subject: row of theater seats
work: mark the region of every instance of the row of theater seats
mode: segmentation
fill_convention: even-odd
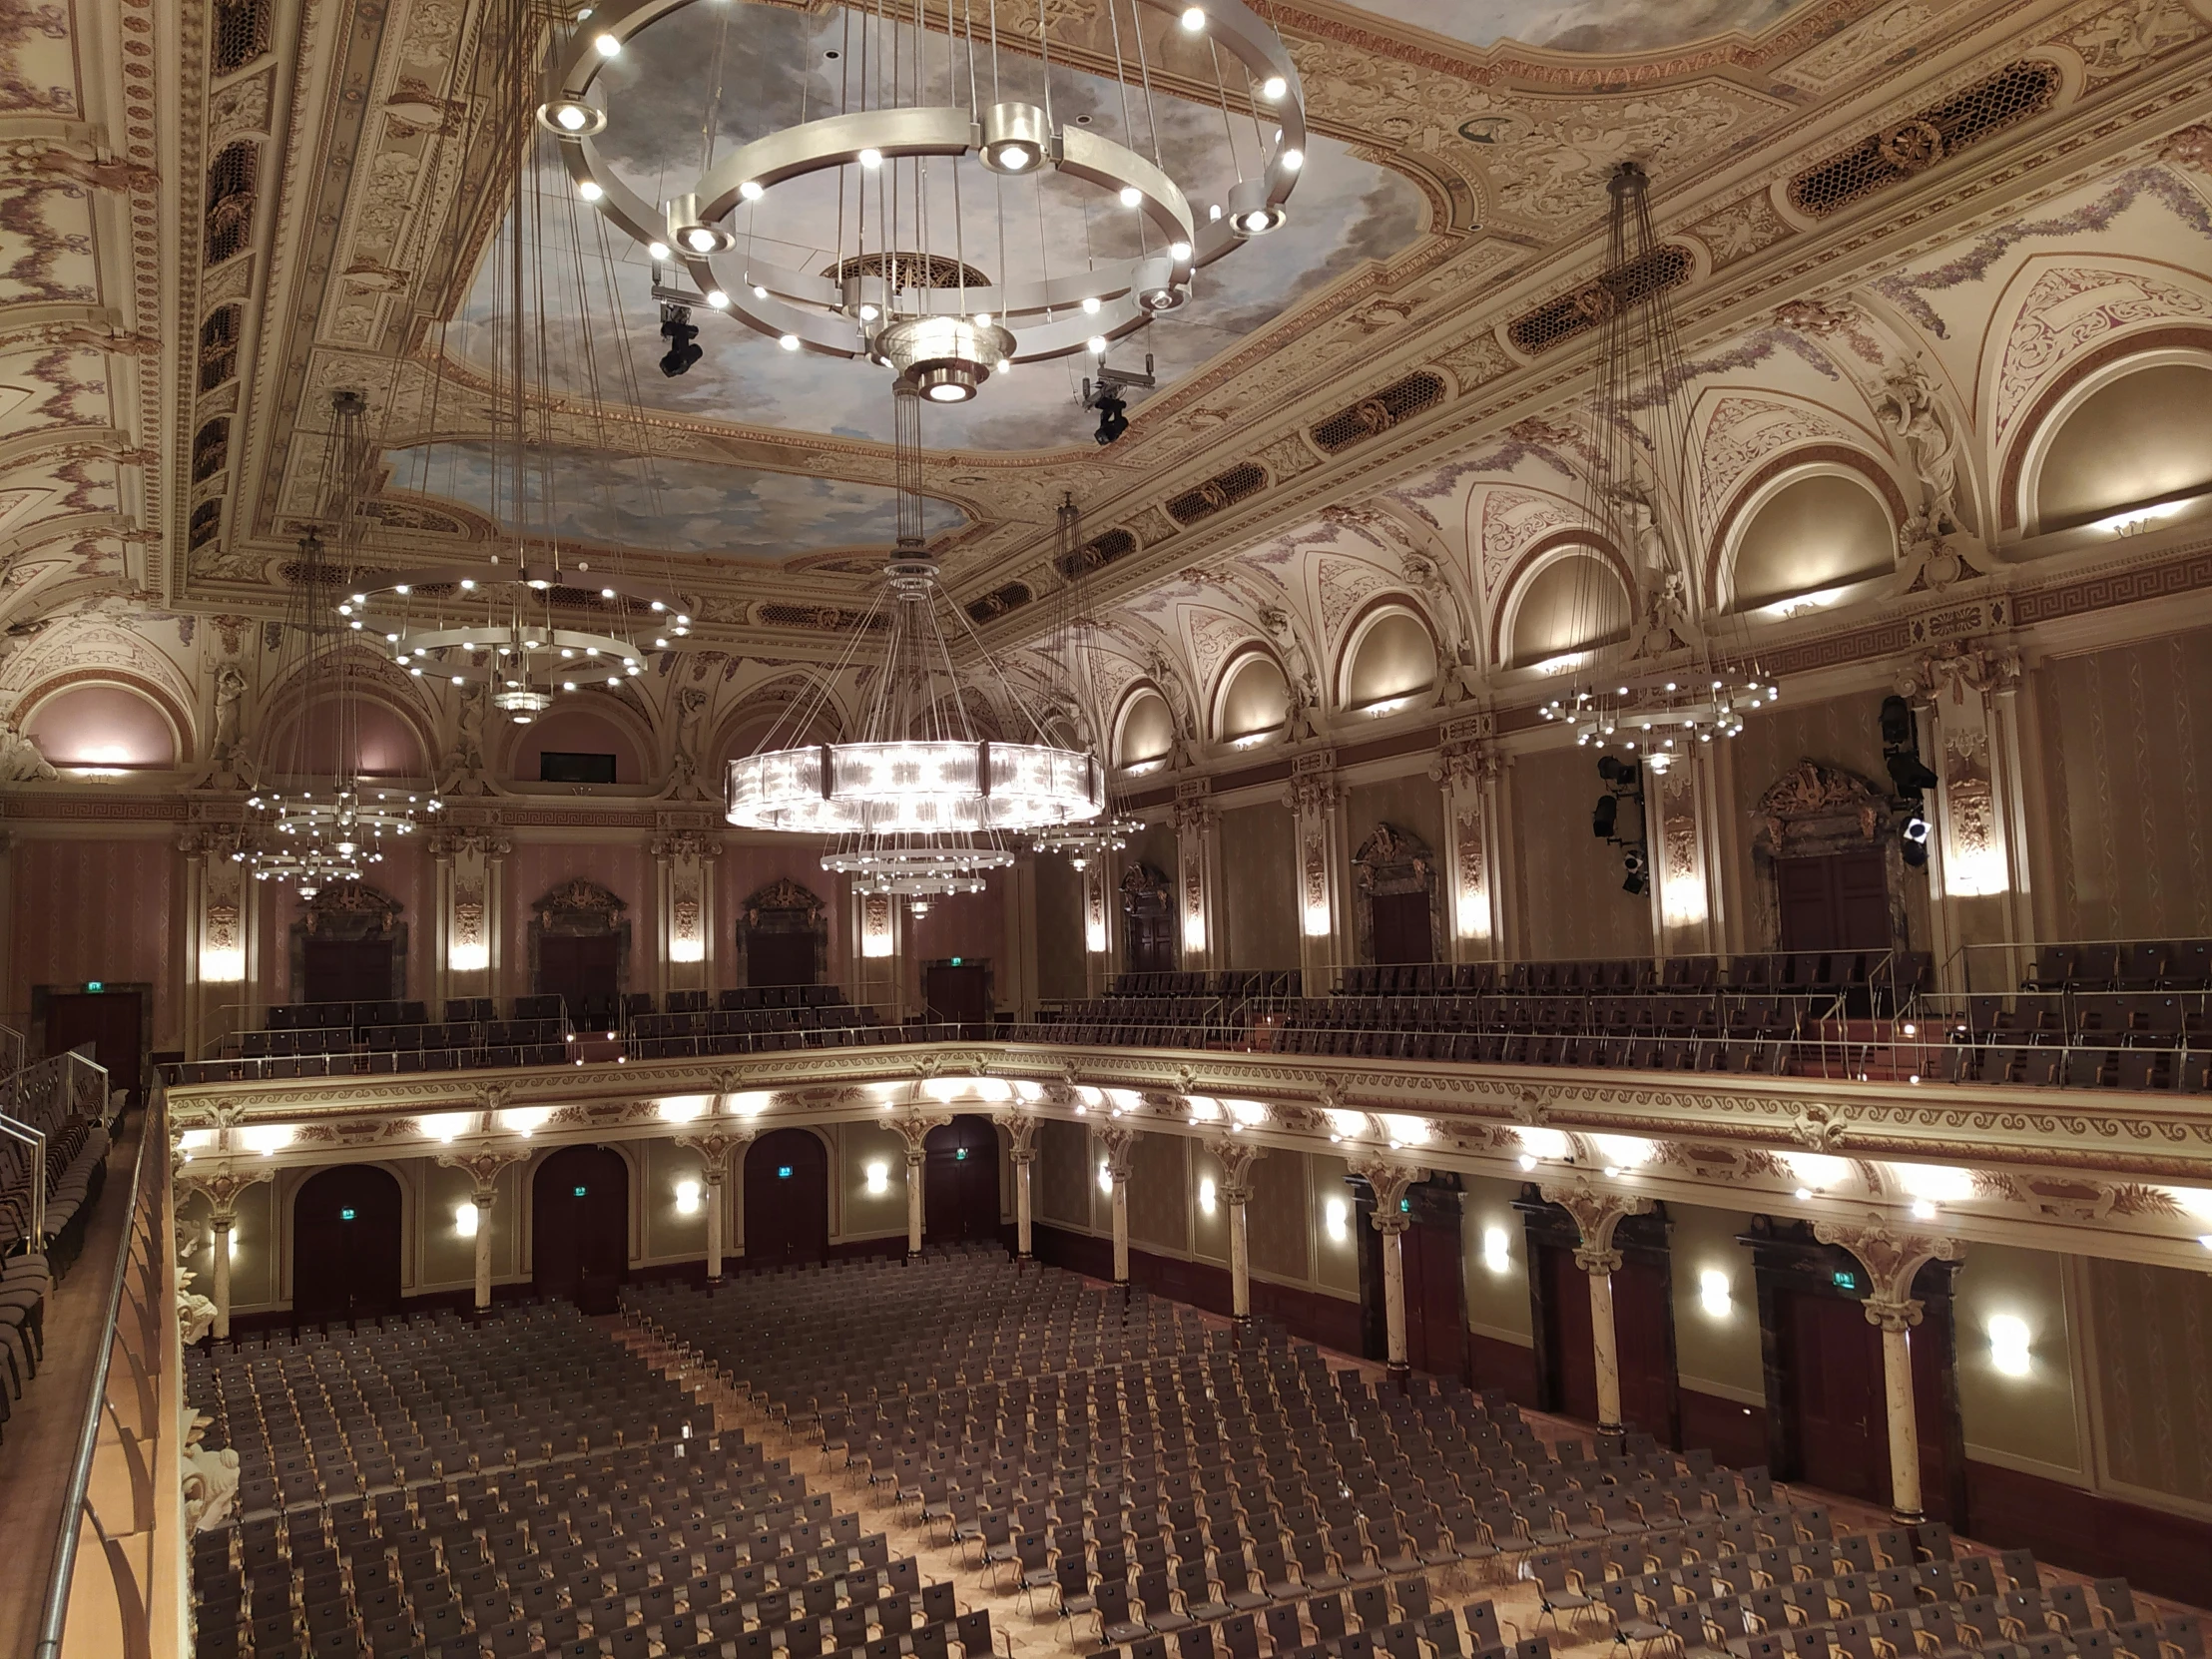
[[[0,1094],[0,1112],[15,1126],[44,1136],[43,1155],[14,1135],[0,1136],[0,1441],[45,1359],[48,1340],[46,1312],[56,1286],[80,1257],[87,1228],[105,1186],[111,1135],[103,1071],[63,1054],[40,1062],[9,1078]],[[33,1201],[39,1187],[44,1187],[43,1213]]]
[[[2193,1616],[2145,1617],[2122,1579],[2048,1585],[2028,1552],[1959,1555],[1946,1527],[1840,1527],[1826,1507],[1778,1489],[1759,1468],[1735,1472],[1632,1433],[1616,1454],[1567,1438],[1548,1448],[1506,1399],[1422,1377],[1401,1394],[1257,1326],[1231,1333],[1135,1296],[1125,1318],[1054,1282],[1006,1288],[1006,1266],[955,1259],[902,1269],[859,1264],[743,1277],[712,1299],[688,1288],[641,1288],[625,1300],[633,1316],[756,1394],[822,1448],[824,1463],[961,1545],[987,1583],[1020,1587],[1121,1659],[1539,1659],[1541,1632],[1507,1624],[1489,1600],[1439,1608],[1436,1581],[1532,1582],[1552,1636],[1698,1659],[1861,1659],[1979,1654],[2007,1659],[2203,1659],[2203,1630]]]
[[[2153,990],[2212,991],[2212,939],[2195,938],[2151,941],[2065,943],[2037,946],[2022,988],[2050,991],[2148,991]]]
[[[1884,1005],[1865,1010],[1880,1013],[1900,1006],[1929,981],[1932,959],[1923,953],[1864,950],[1839,950],[1718,956],[1457,963],[1362,964],[1340,969],[1338,993],[1347,996],[1677,993],[1705,997],[1717,992],[1789,994],[1833,998],[1852,992]]]
[[[516,1658],[534,1654],[802,1659],[833,1653],[860,1659],[984,1659],[992,1646],[988,1613],[963,1614],[948,1583],[924,1583],[913,1557],[893,1558],[886,1538],[734,1430],[718,1434],[682,1390],[573,1309],[523,1306],[467,1324],[451,1314],[391,1321],[367,1330],[271,1346],[195,1353],[188,1363],[190,1398],[219,1403],[212,1441],[242,1451],[239,1511],[194,1538],[192,1566],[197,1653],[214,1659],[282,1654]]]
[[[1192,997],[1227,998],[1295,996],[1301,994],[1302,971],[1295,969],[1221,970],[1208,972],[1156,971],[1117,974],[1109,981],[1108,994],[1115,997]]]

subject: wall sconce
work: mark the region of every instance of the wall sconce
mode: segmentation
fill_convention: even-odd
[[[1303,932],[1306,937],[1325,937],[1331,932],[1331,911],[1326,902],[1306,906],[1303,910]]]
[[[459,973],[471,973],[489,970],[489,948],[487,943],[477,942],[473,943],[454,943],[448,948],[448,971]]]
[[[1490,1227],[1484,1231],[1482,1252],[1484,1265],[1492,1274],[1503,1275],[1511,1269],[1510,1240],[1508,1233],[1502,1227]]]
[[[242,948],[207,946],[200,951],[200,979],[208,983],[241,983],[245,978],[245,952]]]
[[[886,1164],[879,1160],[865,1165],[865,1191],[872,1195],[882,1195],[888,1191],[888,1169]]]
[[[2024,1321],[2012,1315],[1994,1315],[1987,1321],[1986,1330],[1989,1341],[1991,1364],[2000,1374],[2015,1378],[2028,1376],[2032,1370],[2031,1334]]]
[[[1200,1182],[1198,1192],[1199,1207],[1204,1214],[1211,1215],[1215,1213],[1217,1198],[1217,1185],[1211,1177],[1203,1177]]]
[[[689,1215],[698,1214],[702,1206],[702,1187],[700,1181],[686,1180],[676,1183],[676,1208],[679,1214]]]
[[[455,1208],[455,1225],[457,1234],[464,1238],[475,1238],[479,1229],[480,1213],[473,1201],[464,1201]]]
[[[1459,937],[1472,940],[1486,940],[1490,933],[1490,910],[1487,891],[1478,881],[1461,885],[1455,897],[1455,929]]]
[[[1108,1163],[1102,1160],[1099,1165],[1098,1181],[1101,1193],[1110,1197],[1114,1189],[1114,1183]]]
[[[1349,1211],[1345,1199],[1332,1197],[1325,1205],[1325,1227],[1328,1237],[1334,1242],[1341,1243],[1347,1241],[1349,1230]]]
[[[705,944],[702,938],[678,936],[671,939],[669,947],[669,957],[672,963],[683,963],[694,964],[704,961]]]
[[[1726,1319],[1732,1312],[1732,1285],[1728,1274],[1723,1270],[1707,1269],[1700,1272],[1699,1293],[1701,1307],[1707,1316],[1714,1319]]]

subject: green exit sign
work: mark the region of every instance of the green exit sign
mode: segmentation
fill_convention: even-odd
[[[1858,1287],[1857,1275],[1851,1271],[1839,1270],[1832,1273],[1832,1282],[1836,1288],[1847,1291],[1855,1291]]]
[[[344,1222],[350,1222],[356,1219],[356,1210],[351,1207],[341,1208],[339,1215],[339,1219]]]
[[[85,982],[84,990],[88,993],[100,993],[104,991],[104,981],[95,980]]]

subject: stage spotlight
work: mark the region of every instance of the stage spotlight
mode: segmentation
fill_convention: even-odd
[[[685,373],[701,359],[703,351],[695,342],[700,329],[690,321],[690,308],[679,304],[663,303],[660,332],[670,347],[660,360],[660,368],[666,377],[678,377]]]
[[[1880,715],[1881,737],[1885,746],[1910,748],[1917,747],[1916,725],[1910,706],[1903,697],[1894,695],[1886,698],[1881,706]]]
[[[1897,794],[1902,797],[1915,796],[1938,786],[1937,776],[1910,749],[1889,751],[1885,756],[1886,765]]]
[[[1610,840],[1616,832],[1618,817],[1618,798],[1610,793],[1601,797],[1593,810],[1592,821],[1593,835],[1600,840]]]
[[[1612,755],[1600,756],[1597,765],[1597,771],[1601,780],[1609,785],[1619,785],[1633,781],[1635,768]]]
[[[1624,853],[1623,864],[1625,874],[1621,890],[1632,895],[1641,895],[1648,891],[1648,878],[1645,855],[1640,849],[1630,848]]]
[[[1096,396],[1094,405],[1100,415],[1095,437],[1100,446],[1111,445],[1129,429],[1125,402],[1112,388],[1103,388]]]

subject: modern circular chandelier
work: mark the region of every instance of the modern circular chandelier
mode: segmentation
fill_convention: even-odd
[[[601,685],[612,688],[641,675],[647,653],[672,649],[675,638],[688,635],[692,621],[677,598],[625,576],[565,572],[557,565],[499,565],[448,567],[359,579],[334,608],[346,627],[374,640],[414,678],[441,677],[454,686],[481,685],[494,708],[524,726],[553,706],[557,696]],[[574,626],[578,609],[605,612],[604,627]]]
[[[1777,682],[1748,677],[1711,679],[1709,684],[1685,683],[1680,679],[1649,678],[1617,686],[1611,694],[1590,690],[1576,691],[1571,700],[1555,697],[1538,710],[1546,721],[1566,721],[1575,729],[1578,746],[1604,748],[1616,744],[1636,757],[1654,774],[1664,774],[1693,742],[1710,743],[1714,737],[1735,738],[1744,729],[1746,712],[1774,705],[1782,695]]]
[[[918,424],[923,392],[910,374],[894,385],[897,480],[897,547],[878,588],[836,667],[777,723],[754,754],[728,763],[725,817],[739,828],[828,834],[823,868],[851,877],[855,891],[903,898],[919,913],[934,896],[981,891],[986,873],[1015,861],[1005,834],[1074,825],[1097,818],[1105,803],[1105,775],[1094,754],[1055,745],[975,636],[969,619],[943,591],[923,533]],[[830,722],[829,693],[833,684],[865,680],[871,686],[860,729],[852,741],[802,741]],[[995,683],[999,705],[1026,723],[1025,741],[1003,741],[978,731],[970,707],[971,692]],[[939,611],[957,618],[973,657],[956,669]],[[880,663],[863,661],[861,645],[876,635],[883,641]]]
[[[1062,116],[1075,89],[1072,42],[1054,44],[1041,7],[1034,37],[1000,29],[995,3],[917,4],[910,16],[851,10],[830,112],[706,156],[699,178],[664,201],[649,200],[621,176],[599,144],[611,114],[599,77],[637,35],[692,0],[615,0],[585,13],[546,68],[537,122],[556,142],[578,195],[647,249],[668,275],[686,275],[706,301],[787,347],[885,364],[934,402],[962,402],[1009,365],[1108,349],[1111,342],[1189,299],[1194,273],[1281,225],[1309,143],[1297,70],[1277,33],[1240,0],[1107,0],[1111,42],[1083,47],[1080,72],[1119,92],[1119,138]],[[1204,177],[1172,175],[1163,154],[1159,101],[1193,98],[1166,87],[1205,88]],[[834,193],[834,255],[800,266],[791,251],[824,248],[830,239],[793,221],[793,188]],[[1054,247],[1043,213],[1047,179],[1069,180],[1081,203],[1080,251]],[[1010,234],[1026,249],[1036,236],[1037,269],[1016,278],[1006,266]],[[969,262],[995,246],[996,277]],[[1176,147],[1190,176],[1190,140]]]

